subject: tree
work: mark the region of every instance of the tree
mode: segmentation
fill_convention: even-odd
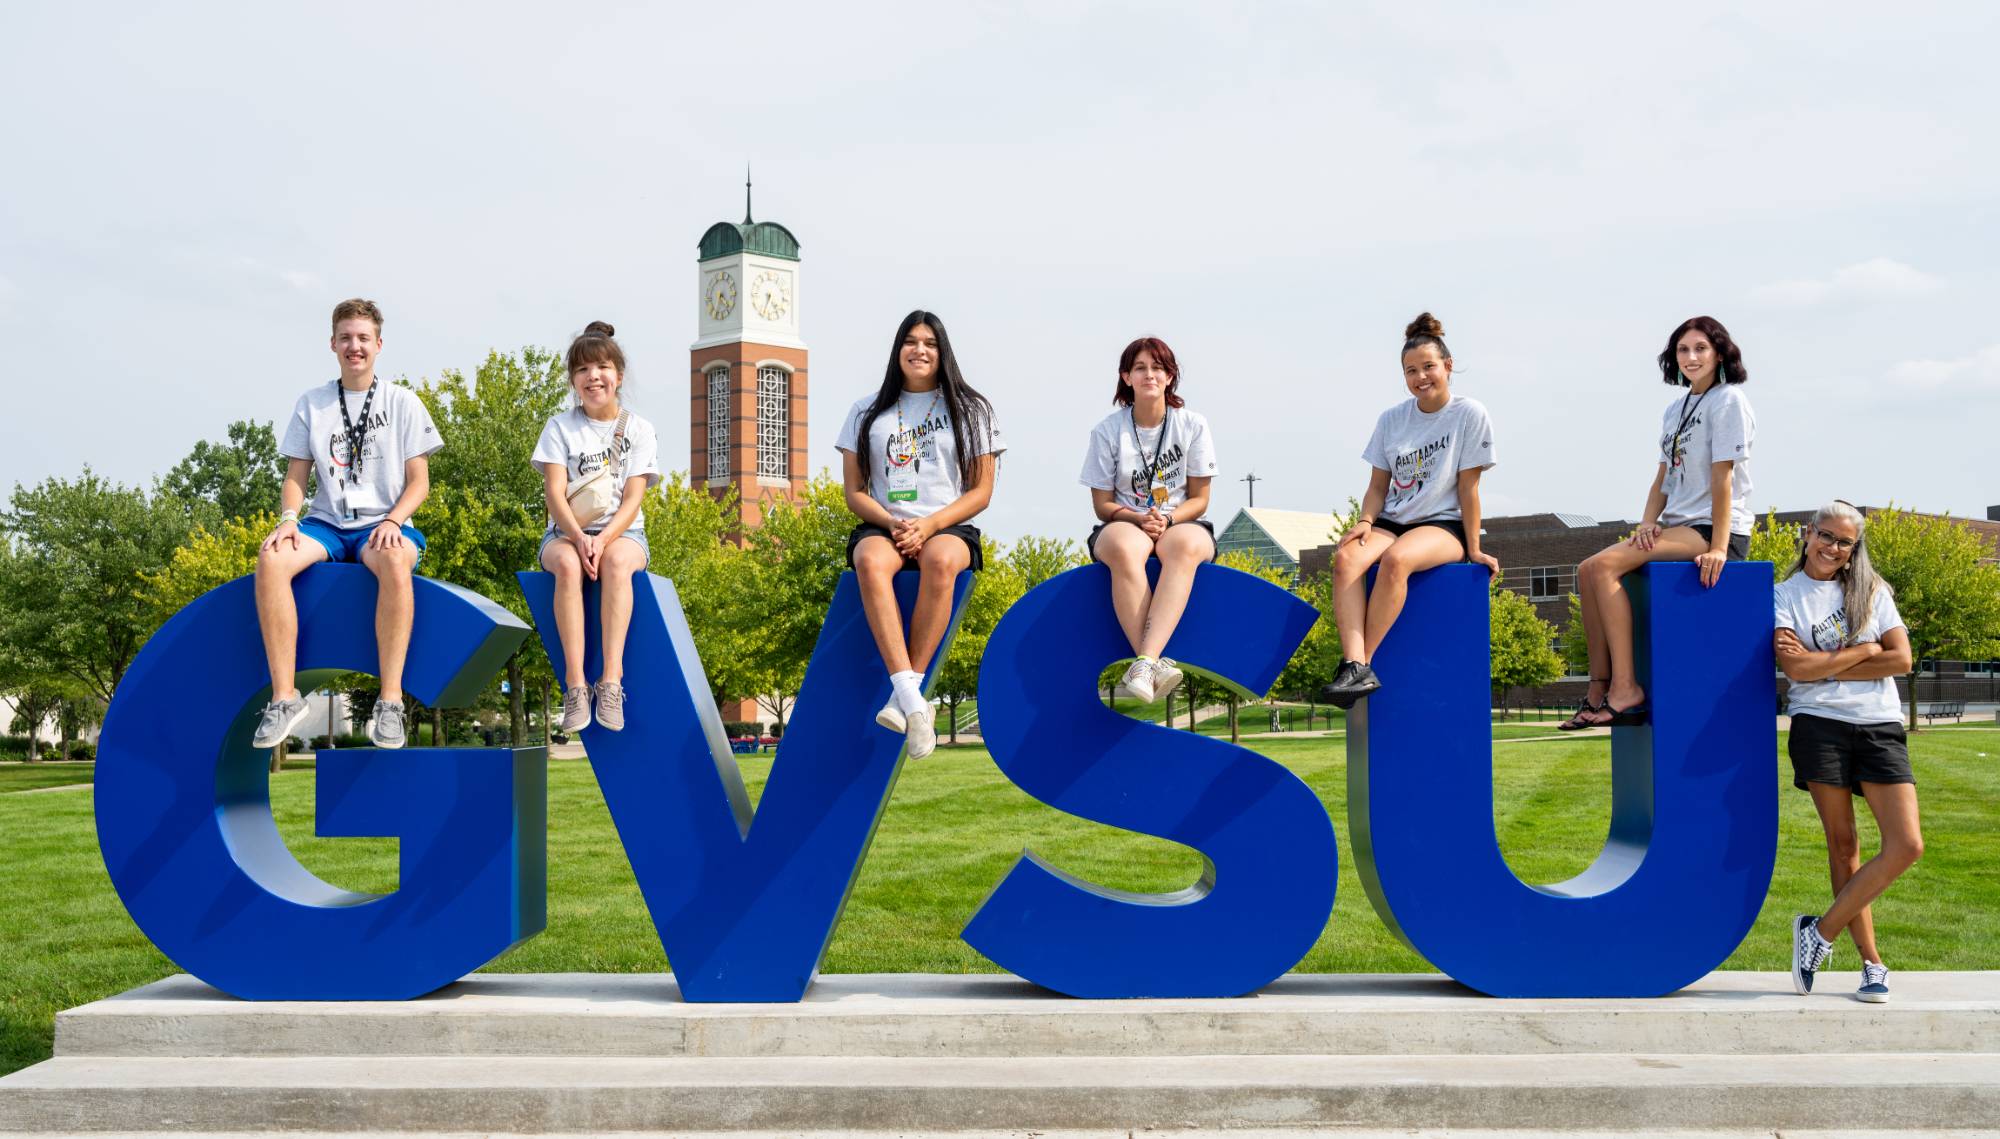
[[[774,694],[787,703],[802,684],[806,664],[815,646],[840,576],[846,571],[845,541],[856,520],[846,506],[842,485],[823,472],[808,481],[794,500],[774,499],[766,504],[761,525],[747,534],[746,568],[732,614],[742,665],[752,679],[747,691]],[[709,673],[720,697],[728,688],[725,670]]]
[[[1025,536],[1012,545],[1004,555],[1013,571],[1020,576],[1024,585],[1023,593],[1068,570],[1087,564],[1084,552],[1073,540]]]
[[[1798,555],[1802,528],[1799,524],[1779,522],[1774,509],[1755,523],[1750,539],[1748,561],[1767,561],[1773,563],[1775,580],[1782,580],[1789,572]]]
[[[194,600],[218,586],[255,572],[258,547],[276,523],[276,515],[268,512],[257,512],[218,523],[213,531],[199,524],[189,535],[186,541],[172,552],[166,565],[155,571],[140,573],[140,593],[148,615],[148,631],[155,630]]]
[[[70,677],[97,698],[107,701],[154,625],[140,576],[164,567],[188,530],[185,514],[174,500],[103,480],[87,468],[77,480],[50,479],[32,489],[17,486],[0,525],[14,541],[13,555],[0,562],[0,641],[22,670],[32,675]]]
[[[471,378],[448,368],[437,381],[416,387],[445,444],[429,458],[431,493],[413,521],[427,536],[424,573],[485,594],[527,620],[528,612],[513,574],[537,567],[536,556],[547,521],[543,472],[529,460],[546,421],[566,407],[568,382],[562,359],[544,348],[527,347],[512,355],[492,351]],[[532,636],[507,662],[510,738],[517,743],[525,736],[524,674],[548,675],[546,656]],[[434,712],[434,730],[443,718]]]
[[[739,627],[737,608],[745,604],[749,570],[744,551],[734,540],[738,510],[737,490],[732,486],[720,499],[703,487],[691,485],[686,475],[677,470],[649,494],[645,506],[647,536],[652,555],[649,571],[673,582],[715,699],[720,703],[723,694],[750,695],[761,691],[747,657],[745,631]],[[773,715],[782,719],[786,703],[774,697]]]
[[[1295,694],[1310,705],[1315,700],[1320,689],[1331,682],[1342,658],[1341,646],[1333,610],[1334,583],[1331,573],[1299,576],[1292,591],[1320,614],[1281,674],[1277,684],[1278,690]]]
[[[212,528],[222,522],[274,510],[279,505],[281,485],[287,462],[278,450],[272,424],[240,419],[227,426],[227,442],[198,441],[189,454],[156,482],[156,492],[180,500],[194,521]]]
[[[1572,592],[1567,596],[1568,616],[1561,638],[1561,657],[1568,675],[1574,676],[1589,675],[1588,641],[1579,594]]]
[[[1563,660],[1552,648],[1556,627],[1538,616],[1532,603],[1516,592],[1501,587],[1502,577],[1495,575],[1490,586],[1491,685],[1495,701],[1503,704],[1508,690],[1517,687],[1532,687],[1551,682],[1563,676]]]
[[[1864,538],[1874,566],[1894,589],[1897,608],[1908,629],[1914,670],[1926,659],[1983,659],[2000,655],[2000,568],[1987,561],[1994,553],[1979,536],[1947,517],[1903,511],[1893,506],[1869,516]],[[1917,672],[1909,675],[1910,730],[1917,730]]]
[[[958,710],[962,701],[977,697],[979,668],[991,634],[1007,610],[1027,592],[1022,562],[1046,569],[1056,563],[1044,555],[1058,543],[1045,539],[1027,538],[1003,555],[991,539],[982,539],[985,569],[974,577],[973,587],[946,657],[937,669],[933,691],[943,700],[950,715],[950,738],[956,743]],[[1022,558],[1015,557],[1023,544],[1031,546]]]

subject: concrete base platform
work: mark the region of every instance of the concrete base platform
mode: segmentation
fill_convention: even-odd
[[[825,977],[799,1005],[698,1005],[681,1002],[669,978],[639,975],[478,975],[420,1001],[336,1004],[239,1002],[180,976],[60,1015],[55,1059],[0,1080],[0,1131],[572,1133],[576,1132],[984,1134],[1338,1130],[1344,1133],[1456,1131],[1772,1134],[1782,1131],[2000,1131],[2000,973],[1896,973],[1894,1004],[1865,1006],[1840,989],[1801,999],[1781,974],[1715,974],[1680,994],[1659,1000],[1499,1001],[1431,975],[1289,976],[1254,997],[1215,1001],[1074,1001],[1001,976],[861,975]]]

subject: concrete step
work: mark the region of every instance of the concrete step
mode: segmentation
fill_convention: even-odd
[[[994,1129],[1309,1127],[1481,1128],[1500,1122],[1523,1129],[2000,1128],[2000,1055],[1905,1054],[1759,1057],[1670,1055],[1476,1056],[1301,1056],[914,1058],[762,1057],[758,1058],[382,1057],[221,1059],[59,1058],[0,1080],[0,1128],[24,1130],[482,1130],[523,1132],[854,1128],[924,1132]]]
[[[1397,1055],[1942,1053],[2000,1050],[2000,973],[1895,973],[1895,1001],[1884,1006],[1856,1003],[1832,973],[1833,990],[1801,999],[1785,974],[1717,973],[1672,997],[1640,1000],[1495,1000],[1435,975],[1291,975],[1251,997],[1232,1000],[1070,1001],[1006,975],[826,975],[798,1005],[685,1004],[667,976],[587,974],[475,975],[426,999],[404,1002],[241,1002],[181,975],[60,1014],[55,1031],[58,1057],[502,1056],[657,1057],[875,1056],[879,1057]]]

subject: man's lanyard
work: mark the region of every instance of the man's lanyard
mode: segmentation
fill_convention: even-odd
[[[363,450],[372,401],[378,383],[371,382],[361,410],[361,423],[358,429],[350,418],[346,402],[344,386],[336,379],[335,387],[342,414],[345,436],[349,445],[348,482],[358,484],[363,461]]]

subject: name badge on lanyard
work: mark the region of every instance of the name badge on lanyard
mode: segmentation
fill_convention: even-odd
[[[918,499],[916,463],[913,458],[900,465],[892,465],[888,477],[888,499],[893,502],[914,502]]]

